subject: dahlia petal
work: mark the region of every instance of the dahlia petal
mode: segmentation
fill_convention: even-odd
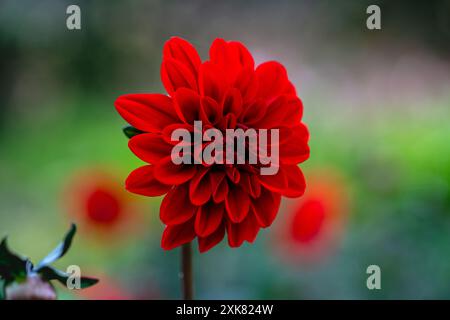
[[[134,127],[142,131],[149,132],[159,132],[166,126],[176,121],[176,113],[171,98],[161,94],[127,94],[117,98],[114,104],[120,115],[130,124]]]
[[[197,92],[190,89],[184,88],[180,88],[173,94],[174,100],[174,105],[176,112],[178,116],[184,123],[189,124],[193,124],[195,120],[199,120],[200,102],[200,97]]]
[[[254,68],[254,61],[252,56],[246,47],[242,43],[235,41],[226,42],[222,39],[215,39],[211,46],[210,51],[210,61],[214,63],[235,68],[238,67],[245,67]]]
[[[240,179],[240,174],[239,170],[235,167],[233,167],[227,166],[225,172],[229,179],[235,184],[239,183]]]
[[[283,121],[282,121],[285,126],[293,126],[299,124],[302,118],[303,112],[303,104],[300,98],[299,98],[295,95],[286,95],[287,99],[286,104],[283,108],[285,116],[284,117]]]
[[[279,163],[275,161],[280,159],[279,150],[280,146],[290,141],[292,135],[291,128],[285,127],[277,127],[278,133],[278,141],[272,141],[271,137],[270,132],[267,138],[267,145],[248,146],[248,153],[259,159],[259,161],[266,164],[270,162],[279,167]],[[271,158],[270,152],[268,155],[268,150],[272,150],[275,146],[279,149],[277,154],[278,158]]]
[[[241,172],[240,175],[240,181],[239,185],[242,187],[245,192],[251,195],[250,177],[250,174],[246,172]]]
[[[234,248],[239,247],[241,246],[245,239],[244,238],[244,233],[239,223],[233,223],[229,221],[227,221],[227,228],[228,242],[229,246]]]
[[[172,58],[164,58],[161,67],[161,79],[166,90],[171,96],[177,89],[182,88],[193,89],[191,90],[197,91],[198,89],[197,81],[195,75],[182,63]]]
[[[230,52],[228,43],[222,39],[215,39],[210,48],[210,62],[218,67],[223,75],[223,80],[227,86],[231,85],[234,81],[236,76],[240,69],[235,58],[234,60],[231,52]]]
[[[199,250],[202,254],[203,253],[207,251],[216,245],[221,242],[225,235],[225,228],[223,224],[217,228],[215,232],[214,232],[208,236],[204,237],[198,237]]]
[[[284,95],[280,95],[273,99],[266,108],[265,113],[261,120],[256,123],[256,127],[261,128],[276,128],[283,125],[282,121],[285,117],[285,113],[284,108],[287,103],[287,99]]]
[[[217,125],[217,127],[223,130],[228,129],[235,129],[237,124],[237,118],[233,113],[229,113],[221,119],[221,120]]]
[[[232,223],[231,221],[227,221],[227,225],[228,241],[230,247],[240,247],[245,240],[251,243],[255,240],[260,227],[257,222],[253,214],[249,213],[249,215],[240,223]]]
[[[235,115],[238,118],[242,111],[242,98],[239,90],[235,88],[229,88],[225,94],[222,101],[222,105],[223,115],[226,115],[230,113]]]
[[[127,190],[133,193],[151,197],[155,196],[159,196],[164,194],[168,192],[171,188],[171,186],[163,184],[154,178],[154,167],[150,165],[146,165],[132,171],[126,180],[125,185]]]
[[[248,213],[250,205],[250,199],[247,193],[246,193],[238,186],[234,186],[228,190],[229,192],[225,200],[225,204],[226,210],[231,221],[235,223],[238,223],[243,221]]]
[[[184,223],[193,217],[196,211],[196,207],[190,203],[188,192],[188,188],[185,184],[172,189],[168,193],[164,198],[161,203],[160,210],[160,218],[163,223],[167,225],[175,225]]]
[[[258,97],[263,98],[268,101],[270,101],[274,98],[281,94],[290,93],[292,92],[292,84],[289,82],[287,72],[284,66],[277,62],[273,61],[269,61],[262,64],[257,67],[255,71],[258,78]]]
[[[229,84],[233,84],[243,67],[244,68],[248,68],[252,70],[254,69],[254,62],[253,58],[245,46],[238,42],[227,42],[222,39],[216,39],[211,46],[210,51],[210,61],[215,64],[220,66],[223,70],[226,75],[226,79]]]
[[[280,166],[278,171],[276,174],[272,175],[258,175],[258,178],[261,184],[265,187],[271,191],[275,192],[282,193],[284,189],[286,189],[288,185],[288,181],[285,173],[282,166]]]
[[[216,188],[213,193],[213,201],[216,203],[220,203],[224,201],[225,201],[226,198],[229,190],[228,182],[227,179],[223,178]]]
[[[254,126],[254,124],[258,123],[264,116],[266,112],[268,106],[267,105],[262,99],[258,99],[251,104],[242,112],[240,116],[241,122],[245,124],[250,127]]]
[[[223,204],[217,204],[210,202],[203,206],[199,207],[196,214],[195,225],[195,230],[197,235],[201,237],[206,237],[213,233],[220,225],[222,221],[224,213],[224,208]]]
[[[192,165],[183,164],[177,165],[172,162],[171,155],[159,161],[155,166],[154,174],[156,179],[165,184],[175,185],[179,185],[189,180],[194,176],[196,172],[196,168]]]
[[[308,145],[309,133],[305,125],[301,123],[296,126],[291,128],[291,137],[284,143],[281,146],[280,144],[279,153],[281,163],[290,164],[297,164],[302,162],[309,158],[310,150]]]
[[[248,68],[252,70],[254,69],[254,60],[251,54],[247,48],[241,43],[237,41],[230,41],[229,44],[230,51],[237,57],[237,60],[243,68]]]
[[[261,193],[262,188],[260,183],[256,175],[251,175],[250,179],[252,194],[255,198],[259,197]]]
[[[290,127],[286,127],[282,126],[278,128],[279,132],[279,138],[278,145],[281,145],[289,141],[291,141],[290,140],[292,136],[292,131]],[[273,144],[272,142],[271,146]]]
[[[211,182],[211,187],[213,191],[213,194],[218,188],[222,181],[225,177],[226,174],[225,171],[210,171],[209,175]]]
[[[214,125],[218,123],[222,118],[222,107],[213,99],[209,97],[202,97],[201,100],[200,121],[201,119],[204,123]]]
[[[210,60],[211,62],[216,64],[225,65],[227,62],[227,44],[225,40],[221,38],[216,38],[211,45],[209,52]]]
[[[224,39],[220,38],[216,38],[211,45],[209,51],[210,61],[217,64],[224,64],[227,62],[226,59],[226,55],[227,43]]]
[[[294,96],[286,95],[280,95],[272,100],[272,102],[268,106],[266,111],[262,119],[256,122],[256,126],[260,128],[277,128],[283,126],[289,127],[299,125],[302,115],[303,106],[301,101],[298,97]]]
[[[161,247],[165,250],[170,250],[175,248],[179,246],[192,241],[196,237],[194,226],[194,218],[182,224],[176,225],[168,225],[164,230],[162,237],[161,243]]]
[[[181,141],[176,140],[172,140],[171,136],[172,136],[173,131],[177,129],[184,129],[190,131],[188,132],[193,132],[195,127],[191,124],[181,123],[173,123],[173,124],[166,126],[162,131],[162,137],[165,142],[171,145],[178,145]],[[192,145],[192,142],[185,142],[187,143],[182,145]]]
[[[217,101],[221,101],[227,86],[226,81],[223,76],[225,76],[222,71],[218,66],[213,64],[209,62],[205,62],[200,66],[199,75],[199,84],[200,94],[203,96],[207,96],[216,100]]]
[[[166,157],[171,154],[171,146],[164,141],[160,135],[152,133],[143,133],[145,134],[140,134],[133,137],[129,140],[128,145],[132,152],[143,161],[153,164],[159,162],[162,158]]]
[[[240,181],[239,183],[246,193],[248,193],[251,197],[256,198],[260,196],[261,190],[261,186],[258,179],[254,173],[242,172],[240,174]]]
[[[249,212],[249,213],[245,219],[241,224],[241,226],[245,231],[244,236],[244,240],[250,243],[254,242],[258,233],[260,229],[260,227],[256,218],[253,212]]]
[[[246,105],[254,100],[258,92],[258,80],[253,69],[253,68],[246,67],[242,69],[238,75],[234,84],[234,87],[238,89],[241,93],[244,104]]]
[[[195,48],[187,41],[179,37],[173,37],[165,43],[163,50],[163,58],[171,58],[178,61],[188,68],[197,79],[198,71],[201,61],[201,60]]]
[[[212,192],[211,183],[210,179],[208,175],[209,169],[204,167],[197,171],[196,175],[191,179],[189,186],[189,193],[191,202],[195,205],[200,206],[206,203],[210,199]]]
[[[283,193],[284,196],[292,198],[296,198],[301,196],[305,193],[306,185],[305,178],[300,168],[296,165],[287,165],[283,166],[287,176],[288,180],[288,187]]]
[[[278,212],[281,201],[281,195],[277,193],[272,192],[268,189],[262,188],[260,197],[253,200],[252,205],[250,211],[254,213],[259,225],[264,228],[270,226],[273,222]]]
[[[297,93],[294,85],[290,82],[289,82],[285,90],[285,94],[296,96],[297,96]]]

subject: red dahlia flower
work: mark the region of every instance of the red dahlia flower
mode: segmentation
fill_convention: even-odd
[[[286,257],[290,260],[296,260],[300,259],[313,261],[321,258],[334,249],[340,240],[349,209],[349,196],[347,188],[343,178],[335,171],[322,169],[320,172],[314,172],[308,175],[308,190],[302,198],[288,205],[287,211],[284,222],[278,231],[281,249],[286,253]]]
[[[164,45],[161,69],[161,79],[168,94],[131,94],[120,96],[114,104],[121,116],[137,130],[129,142],[129,146],[136,156],[149,164],[132,171],[126,182],[126,188],[133,193],[149,196],[165,195],[160,208],[160,218],[165,225],[161,246],[165,249],[172,249],[197,238],[200,252],[205,252],[220,242],[226,233],[230,247],[239,247],[244,241],[253,242],[260,228],[265,228],[271,225],[277,214],[282,196],[299,197],[305,192],[305,179],[298,165],[309,157],[308,130],[301,121],[303,108],[302,103],[289,79],[285,68],[278,62],[266,62],[255,67],[252,55],[241,43],[216,39],[211,46],[209,61],[202,62],[195,48],[182,38],[172,38]],[[183,128],[193,132],[193,125],[196,120],[202,121],[204,129],[214,128],[223,132],[227,129],[279,129],[279,169],[275,175],[261,175],[257,164],[174,164],[171,160],[171,151],[175,144],[171,139],[171,134],[175,129]]]
[[[114,176],[106,172],[94,169],[90,169],[85,171],[77,173],[74,179],[68,185],[64,199],[64,206],[70,215],[70,219],[77,222],[81,231],[93,238],[109,245],[116,241],[122,240],[124,234],[137,233],[141,221],[140,210],[132,200],[132,196],[124,191],[119,180]]]

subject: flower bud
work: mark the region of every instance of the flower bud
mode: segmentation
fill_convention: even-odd
[[[14,282],[6,288],[6,299],[9,300],[56,300],[56,293],[53,287],[50,283],[43,280],[41,278],[39,275],[28,275],[24,282]]]

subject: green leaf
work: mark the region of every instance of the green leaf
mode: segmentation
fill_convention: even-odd
[[[143,133],[143,131],[141,131],[138,129],[130,125],[129,125],[127,126],[126,126],[122,129],[125,135],[130,139],[135,136]]]
[[[96,284],[99,282],[99,279],[88,277],[81,277],[80,281],[81,285],[81,289],[87,288]]]
[[[27,273],[27,259],[22,258],[15,254],[10,251],[7,245],[7,238],[4,238],[0,244],[0,277],[9,282],[21,278],[25,278]]]
[[[0,279],[0,300],[5,300],[6,296],[6,289],[5,280]]]
[[[34,270],[34,271],[38,271],[43,267],[49,265],[57,260],[63,256],[67,252],[71,245],[72,241],[73,238],[76,232],[76,225],[72,224],[70,229],[66,235],[61,243],[49,254],[42,260],[40,261]]]
[[[47,281],[56,280],[58,281],[65,286],[67,286],[67,281],[71,275],[67,273],[49,266],[43,266],[38,272],[38,273],[43,279]],[[91,286],[96,284],[99,280],[94,278],[86,277],[81,277],[80,280],[80,285],[81,289],[83,289]]]

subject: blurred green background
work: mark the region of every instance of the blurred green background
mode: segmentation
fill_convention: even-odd
[[[83,208],[71,204],[86,200],[72,185],[78,179],[82,189],[95,188],[85,172],[97,172],[111,176],[112,194],[121,194],[127,174],[142,163],[127,149],[127,140],[120,129],[124,124],[112,103],[121,94],[137,92],[164,92],[158,75],[163,44],[171,36],[181,36],[195,45],[202,57],[206,59],[210,43],[217,37],[243,42],[253,54],[257,63],[274,59],[284,64],[304,104],[304,120],[311,132],[311,157],[303,166],[307,180],[318,172],[331,172],[340,177],[341,184],[336,187],[346,200],[337,219],[342,232],[330,234],[331,241],[324,242],[320,258],[308,259],[308,246],[314,246],[314,241],[298,242],[277,235],[289,233],[292,214],[304,200],[284,202],[273,227],[261,231],[255,243],[231,250],[224,242],[205,254],[194,254],[196,297],[208,299],[313,299],[450,298],[450,69],[450,1],[249,1],[63,1],[1,0],[0,9],[0,236],[8,235],[11,248],[38,261],[61,239],[71,220],[78,222],[80,229],[71,252],[58,265],[79,264],[85,274],[101,277],[102,285],[88,293],[73,293],[58,286],[60,298],[141,298],[146,299],[179,298],[179,250],[165,252],[159,247],[163,227],[159,220],[159,199],[123,195],[116,211],[104,225],[97,220],[82,222]],[[371,3],[381,6],[382,30],[371,31],[366,28],[366,9]],[[81,30],[71,31],[66,28],[66,7],[75,3],[81,7]],[[382,290],[368,290],[366,268],[373,264],[379,265],[382,272]],[[284,253],[284,241],[304,249]],[[131,225],[127,230],[119,230],[109,226],[124,223]],[[319,227],[317,239],[329,229]],[[321,201],[329,201],[325,192]]]

